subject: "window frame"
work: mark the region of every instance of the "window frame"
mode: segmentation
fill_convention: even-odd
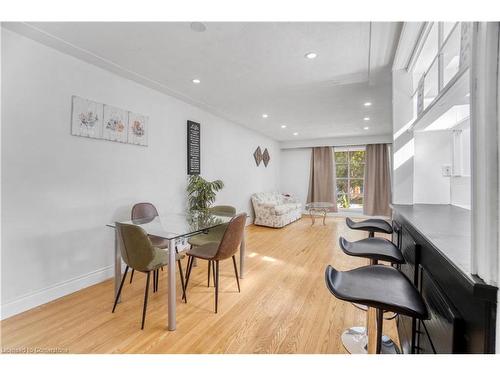
[[[437,26],[438,30],[438,46],[436,54],[427,68],[422,74],[418,80],[418,82],[424,81],[422,85],[418,84],[416,87],[412,87],[412,91],[411,96],[414,103],[414,110],[413,117],[418,118],[424,112],[426,108],[431,106],[436,100],[442,92],[446,91],[454,82],[456,78],[468,68],[465,66],[460,66],[457,72],[444,85],[444,66],[443,61],[444,57],[443,53],[450,42],[452,36],[459,27],[458,33],[461,33],[462,21],[458,21],[452,26],[445,38],[443,34],[444,24],[443,22],[428,22],[425,26],[420,38],[417,42],[416,51],[406,69],[409,73],[413,74],[413,70],[421,54],[423,47],[426,42],[432,27]],[[437,93],[431,102],[430,102],[419,111],[418,98],[419,89],[425,91],[425,79],[430,73],[437,59]]]
[[[364,203],[359,207],[351,207],[351,201],[350,192],[351,180],[362,180],[363,191],[364,193],[365,181],[365,175],[361,178],[357,177],[351,177],[351,164],[350,159],[349,152],[357,151],[361,151],[365,152],[365,158],[363,164],[366,165],[366,145],[362,145],[358,146],[348,146],[334,147],[333,152],[333,156],[335,164],[335,170],[337,167],[337,165],[347,165],[347,177],[340,177],[336,176],[336,182],[335,186],[336,192],[336,196],[338,199],[338,195],[337,184],[338,180],[343,180],[347,181],[347,192],[349,200],[349,208],[340,207],[337,200],[337,207],[338,211],[345,212],[351,211],[354,212],[361,212],[363,209]],[[335,157],[336,152],[347,152],[347,163],[337,163]]]

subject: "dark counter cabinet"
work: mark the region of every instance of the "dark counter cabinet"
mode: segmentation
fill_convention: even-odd
[[[424,321],[398,316],[397,324],[401,348],[404,353],[422,354],[469,353],[495,353],[496,300],[497,288],[486,284],[480,279],[469,274],[454,262],[454,256],[448,256],[446,247],[438,248],[432,238],[432,234],[427,235],[424,225],[419,225],[421,220],[426,221],[425,215],[432,215],[434,210],[442,210],[435,215],[446,220],[446,214],[455,215],[454,208],[444,207],[421,207],[416,206],[393,206],[393,218],[395,225],[394,242],[399,245],[407,262],[399,268],[418,289],[426,302],[429,312],[429,319]],[[464,236],[464,228],[456,228],[461,231],[460,236]],[[467,213],[459,212],[462,216]],[[418,215],[414,214],[418,209]],[[451,232],[447,235],[453,236]]]

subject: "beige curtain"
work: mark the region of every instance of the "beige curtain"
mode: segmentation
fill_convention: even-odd
[[[364,214],[372,216],[391,216],[391,210],[389,206],[391,198],[391,190],[390,167],[389,161],[390,159],[388,144],[371,144],[366,146],[366,159],[365,170],[364,193]]]
[[[337,212],[336,195],[336,181],[335,166],[332,147],[313,147],[311,155],[310,178],[307,202],[330,202],[334,204],[332,211]]]

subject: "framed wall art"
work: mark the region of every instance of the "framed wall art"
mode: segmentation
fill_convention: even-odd
[[[148,119],[146,116],[131,112],[129,112],[128,117],[128,143],[133,144],[144,146],[148,146],[148,127],[147,125]]]
[[[72,113],[71,134],[77,136],[93,138],[101,138],[103,125],[103,104],[86,99],[81,98],[77,96],[72,96]]]
[[[102,139],[119,142],[126,143],[128,138],[128,112],[124,110],[108,105],[104,105],[103,126],[103,132]]]

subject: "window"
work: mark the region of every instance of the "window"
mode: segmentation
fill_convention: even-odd
[[[356,148],[358,149],[340,149],[334,153],[336,168],[337,198],[337,204],[338,208],[343,209],[351,208],[355,209],[359,209],[363,207],[364,180],[365,158],[365,149]]]
[[[461,48],[463,33],[462,23],[454,22],[434,22],[428,24],[423,39],[419,42],[421,46],[415,58],[411,68],[411,72],[413,80],[413,90],[414,118],[418,117],[436,98],[457,74],[467,66],[467,61],[461,61]]]

